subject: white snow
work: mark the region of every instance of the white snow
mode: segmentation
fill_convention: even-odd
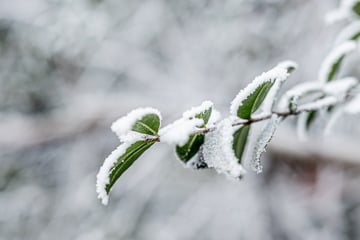
[[[276,66],[281,67],[286,69],[293,68],[294,70],[298,68],[298,64],[295,62],[291,60],[286,60],[281,62]]]
[[[280,111],[287,111],[290,103],[292,103],[296,108],[297,106],[297,101],[303,96],[307,94],[319,91],[323,90],[322,89],[323,84],[321,84],[317,82],[306,82],[297,85],[291,89],[286,92],[281,99],[278,106]]]
[[[263,152],[264,153],[265,152],[268,144],[271,140],[278,126],[281,121],[282,117],[276,116],[278,115],[273,115],[266,125],[265,126],[258,138],[256,144],[254,148],[253,156],[251,160],[251,166],[253,170],[257,173],[261,173],[263,168],[262,164],[260,159]]]
[[[242,165],[238,163],[238,160],[235,155],[233,148],[233,134],[236,128],[232,127],[232,119],[226,118],[220,122],[215,130],[208,133],[205,137],[205,142],[202,149],[202,154],[205,161],[209,168],[213,168],[219,173],[223,173],[234,178],[240,178],[246,172]]]
[[[338,98],[339,100],[344,98],[347,93],[354,87],[359,83],[358,79],[357,79],[353,77],[349,77],[341,79],[334,81],[332,81],[328,83],[324,86],[324,92],[328,94],[332,95]]]
[[[351,23],[341,31],[335,41],[335,45],[338,45],[345,41],[349,41],[350,40],[356,35],[360,33],[360,22],[359,20]]]
[[[132,142],[124,142],[119,146],[106,158],[97,175],[96,190],[98,194],[98,198],[101,199],[102,204],[107,205],[109,197],[106,191],[106,185],[109,184],[110,180],[110,176],[111,170],[116,163],[119,157],[125,153],[128,147],[129,147],[134,143]]]
[[[356,96],[345,106],[345,108],[344,109],[346,113],[351,114],[359,114],[360,112],[360,94]]]
[[[352,10],[353,6],[360,1],[358,0],[342,0],[338,9],[335,10],[330,12],[327,14],[325,19],[328,24],[331,24],[338,21],[347,19],[351,19],[355,17],[356,17],[356,15]]]
[[[127,134],[131,130],[133,126],[136,122],[137,121],[141,119],[146,115],[151,114],[156,114],[160,119],[160,123],[161,121],[161,116],[160,112],[156,109],[148,107],[144,108],[139,108],[135,109],[130,112],[125,116],[120,118],[113,123],[111,127],[112,131],[117,134],[117,135],[122,141],[123,136]]]
[[[329,73],[330,73],[333,66],[337,61],[349,53],[353,51],[357,48],[357,45],[355,41],[348,41],[344,42],[333,50],[330,53],[325,59],[322,64],[319,71],[319,81],[323,83],[327,82],[328,80]]]
[[[339,101],[338,100],[336,97],[332,96],[328,96],[321,99],[316,100],[312,102],[306,103],[301,105],[296,109],[299,111],[309,111],[318,110],[322,108],[330,106],[335,104]]]
[[[191,135],[197,132],[204,123],[203,119],[196,118],[188,119],[181,118],[170,124],[161,129],[160,129],[159,133],[161,141],[169,144],[173,144],[177,145],[182,146],[188,141],[190,135]]]
[[[206,111],[207,110],[213,107],[213,103],[210,101],[204,101],[201,105],[194,107],[193,107],[189,110],[184,112],[183,114],[183,118],[189,118],[187,119],[193,118],[198,114],[199,114]]]
[[[277,66],[267,72],[264,73],[257,77],[249,84],[243,89],[242,89],[234,99],[231,104],[230,108],[230,112],[233,116],[237,116],[237,111],[239,107],[241,107],[244,101],[262,84],[266,82],[282,81],[286,79],[288,76],[287,70],[283,67],[281,67]]]
[[[159,134],[162,142],[165,142],[169,144],[175,144],[181,146],[185,144],[189,140],[189,136],[197,132],[204,123],[204,120],[194,117],[197,115],[204,112],[209,109],[213,107],[213,103],[210,101],[204,101],[200,106],[193,107],[189,110],[184,112],[181,118],[159,130]],[[212,124],[218,120],[219,114],[216,110],[213,109],[208,123],[207,125]]]

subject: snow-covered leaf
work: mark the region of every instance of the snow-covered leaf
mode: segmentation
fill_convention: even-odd
[[[150,148],[155,142],[137,141],[132,143],[128,142],[123,143],[108,156],[105,160],[97,175],[97,182],[96,184],[98,196],[101,200],[104,205],[107,205],[108,201],[109,193],[111,189],[114,184],[119,178],[148,148]]]
[[[357,46],[355,41],[346,41],[337,47],[332,51],[330,53],[325,59],[322,64],[319,71],[319,78],[320,82],[324,83],[327,82],[334,80],[336,76],[340,69],[341,64],[344,59],[346,55],[355,50]]]
[[[204,142],[204,135],[200,134],[191,134],[185,144],[178,144],[176,147],[176,153],[179,159],[186,163],[196,155]],[[208,123],[212,113],[212,108],[213,104],[209,101],[204,101],[200,106],[192,108],[192,109],[188,111],[183,114],[183,119],[192,119],[194,118],[203,120],[203,125],[199,127],[205,128]]]
[[[231,118],[226,118],[219,123],[214,131],[209,132],[205,137],[205,141],[203,146],[201,149],[202,151],[200,155],[202,159],[206,164],[208,168],[213,168],[219,173],[223,173],[227,175],[237,179],[241,178],[246,171],[240,163],[239,163],[232,146],[233,146],[233,139],[234,129]]]
[[[242,161],[242,158],[247,142],[250,129],[250,125],[244,125],[246,126],[241,126],[238,130],[237,129],[233,135],[233,148],[235,155],[237,158],[239,163],[243,162]]]
[[[267,146],[271,140],[276,130],[278,125],[280,122],[282,118],[276,115],[273,115],[273,116],[267,123],[261,132],[256,142],[255,149],[254,147],[253,157],[251,161],[251,166],[254,171],[258,173],[261,173],[263,168],[260,160],[261,156],[266,150]]]
[[[281,81],[285,80],[288,76],[288,69],[280,66],[276,66],[276,67],[265,73],[255,78],[248,86],[241,90],[232,102],[230,109],[230,113],[234,116],[244,119],[250,119],[252,114],[259,109],[262,104],[266,98],[270,90],[276,81]],[[273,99],[268,99],[272,102],[267,105],[271,107]]]
[[[352,7],[353,12],[356,13],[360,18],[360,1],[356,1]]]
[[[125,116],[119,119],[113,123],[111,127],[112,131],[116,133],[121,140],[125,137],[132,131],[141,134],[156,136],[161,123],[161,115],[159,111],[155,109],[151,108],[139,108],[132,111]]]
[[[335,41],[335,44],[338,45],[345,41],[347,41],[351,40],[356,41],[359,39],[360,35],[360,21],[355,21],[351,23],[341,31]]]

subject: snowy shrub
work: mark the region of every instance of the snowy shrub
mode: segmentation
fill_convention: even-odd
[[[148,149],[156,143],[161,142],[174,146],[177,157],[186,167],[197,169],[211,168],[234,179],[240,179],[247,173],[244,164],[245,158],[249,158],[251,168],[258,173],[262,172],[261,155],[266,149],[281,122],[292,115],[298,117],[297,126],[300,139],[306,139],[307,133],[311,125],[321,112],[327,115],[329,120],[324,129],[326,133],[338,118],[344,114],[355,114],[360,113],[360,94],[359,81],[353,77],[338,78],[340,69],[345,57],[357,49],[360,36],[360,25],[358,19],[360,12],[360,1],[344,0],[339,9],[329,14],[328,19],[331,23],[338,20],[346,20],[351,22],[339,35],[335,42],[335,46],[322,63],[317,81],[301,83],[279,96],[280,90],[284,82],[297,67],[296,63],[292,61],[285,61],[257,77],[243,89],[237,95],[231,103],[229,115],[222,119],[211,101],[205,101],[201,104],[183,113],[181,118],[170,124],[161,128],[161,115],[158,110],[151,108],[140,108],[132,111],[127,115],[114,122],[111,128],[118,136],[121,144],[106,159],[99,171],[96,184],[98,196],[106,206],[109,194],[114,184],[125,171]],[[257,123],[263,123],[263,129],[254,137],[254,128]],[[255,144],[249,144],[250,139],[255,139]]]

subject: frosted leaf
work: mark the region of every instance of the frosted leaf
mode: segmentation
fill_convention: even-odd
[[[335,111],[333,111],[329,118],[329,120],[326,126],[324,131],[324,135],[326,136],[330,135],[330,134],[332,130],[335,126],[339,119],[344,113],[344,110],[342,106],[338,108],[337,107]]]
[[[161,123],[161,116],[160,112],[156,109],[148,107],[146,108],[140,108],[133,110],[130,112],[125,116],[120,118],[113,123],[111,127],[112,131],[117,134],[118,137],[122,140],[121,138],[125,135],[129,133],[132,129],[136,122],[140,120],[145,116],[150,114],[154,114],[158,116]],[[150,129],[149,130],[150,132],[154,132]],[[156,133],[152,134],[155,135]]]
[[[344,108],[344,111],[349,114],[359,114],[360,112],[360,94],[356,96],[349,102],[348,102]]]
[[[213,103],[210,101],[205,101],[199,106],[193,107],[189,110],[184,112],[182,117],[186,119],[195,118],[195,116],[208,110],[209,108],[210,110],[213,106]]]
[[[199,118],[185,119],[181,118],[170,124],[161,129],[160,128],[159,134],[162,142],[165,142],[169,144],[174,144],[182,146],[183,145],[188,141],[190,135],[191,135],[197,132],[204,123],[204,120]]]
[[[317,82],[307,82],[300,84],[289,90],[284,94],[279,103],[278,107],[280,111],[284,111],[291,110],[288,108],[290,107],[293,109],[290,109],[294,112],[297,108],[298,102],[300,98],[309,94],[318,92],[322,91],[323,85]]]
[[[264,73],[257,77],[249,84],[243,89],[239,92],[232,102],[230,107],[230,111],[231,115],[236,116],[238,116],[238,109],[243,106],[243,105],[254,92],[261,86],[266,83],[273,83],[277,80],[278,81],[284,81],[289,75],[287,71],[288,70],[283,67],[279,66],[277,66],[267,72]],[[271,104],[267,104],[268,107]],[[267,100],[268,101],[271,99]]]
[[[130,147],[133,142],[127,142],[123,143],[119,146],[106,158],[97,175],[96,190],[98,194],[98,198],[101,199],[102,203],[107,206],[109,197],[107,192],[106,191],[106,187],[110,182],[110,176],[111,170],[115,165],[119,157],[123,155],[126,151],[128,147]]]
[[[223,173],[234,178],[241,178],[244,173],[246,172],[242,165],[238,163],[238,159],[236,157],[232,148],[233,144],[233,134],[235,129],[232,126],[232,121],[229,117],[220,122],[215,130],[208,133],[205,137],[205,142],[202,148],[202,158],[209,168],[213,168],[219,173]]]
[[[296,109],[299,111],[309,111],[318,110],[325,107],[331,106],[337,103],[338,101],[339,100],[335,97],[331,96],[326,96],[328,97],[321,98],[312,102],[306,103],[301,105]]]
[[[344,98],[352,88],[359,84],[359,80],[353,77],[347,77],[347,78],[336,80],[338,81],[333,81],[329,83],[327,83],[324,87],[324,92],[328,94],[336,97],[340,100]]]
[[[266,150],[268,144],[271,140],[278,126],[281,121],[282,117],[276,116],[278,115],[273,115],[269,121],[267,123],[264,128],[261,132],[258,138],[254,149],[252,161],[251,159],[251,166],[254,171],[258,173],[262,172],[263,167],[261,163],[261,156]]]
[[[355,5],[359,3],[359,0],[342,0],[338,9],[334,10],[327,14],[325,19],[327,23],[331,24],[338,21],[348,19],[352,19],[356,17],[356,14],[353,9],[355,6]]]
[[[338,45],[345,41],[353,40],[357,40],[360,36],[360,21],[355,21],[350,24],[340,32],[338,36],[335,41],[335,45]]]
[[[297,120],[297,135],[300,141],[301,141],[305,142],[307,139],[307,127],[308,117],[309,117],[308,113],[303,112],[303,113],[300,114]]]
[[[321,66],[319,72],[319,81],[323,83],[333,80],[338,70],[343,58],[349,53],[353,51],[357,48],[356,42],[352,41],[346,41],[330,52],[330,54],[326,57]]]
[[[297,69],[298,68],[298,64],[295,62],[290,60],[286,60],[286,61],[281,62],[276,66],[278,67],[285,68],[287,71],[289,73]]]

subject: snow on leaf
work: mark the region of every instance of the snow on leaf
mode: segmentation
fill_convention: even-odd
[[[127,135],[131,131],[143,134],[156,136],[161,123],[161,115],[159,111],[155,109],[147,107],[149,108],[139,108],[132,111],[125,116],[117,120],[113,123],[111,127],[112,131],[116,133],[120,139]]]
[[[309,95],[314,93],[318,93],[322,92],[323,85],[317,82],[304,82],[306,83],[299,84],[297,85],[293,88],[287,91],[280,100],[279,104],[278,108],[279,107],[280,111],[290,111],[294,112],[297,110],[298,102],[301,98]]]
[[[356,41],[359,39],[360,35],[360,22],[359,20],[351,23],[341,31],[335,41],[335,44],[338,45],[342,43],[343,42],[351,40]]]
[[[159,133],[161,141],[170,144],[174,144],[182,146],[182,145],[187,144],[186,143],[191,135],[196,133],[204,123],[203,119],[194,118],[192,119],[185,119],[181,118],[170,124],[161,129],[160,129]]]
[[[357,85],[359,84],[359,80],[353,77],[348,77],[346,78],[340,79],[336,81],[333,81],[329,83],[325,84],[324,88],[324,92],[329,95],[331,95],[336,97],[340,100],[344,98],[349,92],[352,89]]]
[[[341,20],[349,19],[353,19],[359,16],[360,16],[360,1],[358,0],[342,0],[340,4],[339,8],[331,12],[326,15],[326,22],[330,24]]]
[[[267,146],[271,140],[282,118],[276,115],[273,115],[272,117],[267,123],[261,132],[258,138],[254,149],[253,156],[251,162],[251,166],[254,171],[261,174],[263,167],[260,159],[262,154],[266,151]]]
[[[339,72],[341,64],[346,55],[353,51],[357,48],[356,42],[352,41],[347,41],[345,42],[344,42],[332,51],[330,53],[325,59],[322,64],[319,71],[319,81],[323,83],[328,82],[334,80],[337,73]]]
[[[98,194],[98,198],[101,200],[104,205],[108,205],[109,193],[111,188],[121,175],[139,158],[141,154],[154,144],[154,142],[137,141],[135,142],[124,142],[116,149],[106,158],[97,175],[96,190]]]
[[[269,71],[264,73],[256,78],[242,90],[238,94],[232,102],[230,108],[230,113],[234,116],[244,119],[250,119],[252,114],[259,108],[264,101],[268,93],[273,85],[275,81],[282,81],[286,79],[289,75],[286,68],[277,66]]]
[[[241,178],[246,171],[241,164],[240,165],[232,147],[233,145],[233,139],[234,129],[232,126],[232,121],[229,117],[220,122],[215,130],[208,133],[205,137],[205,142],[202,148],[201,156],[206,164],[210,168],[214,168],[218,173],[222,173],[237,179]]]
[[[337,103],[338,101],[338,99],[336,97],[332,96],[327,96],[316,100],[312,102],[306,103],[299,106],[298,106],[297,110],[300,111],[316,111],[322,108],[328,107],[333,105]]]
[[[286,69],[288,73],[290,73],[297,69],[298,68],[298,64],[295,62],[290,60],[286,60],[286,61],[281,62],[276,66],[281,67]]]

